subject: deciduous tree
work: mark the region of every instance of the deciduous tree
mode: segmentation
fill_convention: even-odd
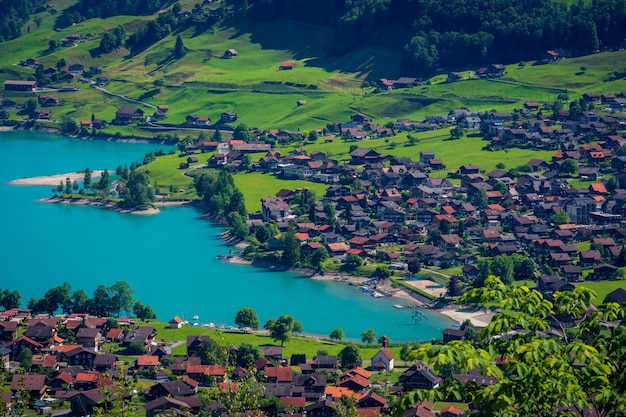
[[[569,415],[583,416],[592,413],[603,416],[623,415],[626,411],[624,392],[626,359],[626,328],[623,324],[626,310],[615,303],[610,303],[587,315],[594,292],[578,285],[572,292],[554,292],[553,302],[546,300],[540,292],[524,286],[511,289],[495,276],[489,276],[482,287],[471,290],[461,298],[461,302],[474,302],[482,305],[498,303],[499,311],[481,332],[481,339],[486,341],[478,344],[472,341],[455,341],[442,345],[423,345],[409,355],[409,360],[426,360],[437,373],[447,366],[454,365],[463,373],[477,368],[482,375],[497,377],[496,385],[462,385],[451,378],[437,389],[426,391],[414,391],[404,396],[395,409],[395,416],[422,399],[435,400],[454,397],[458,401],[471,401],[480,405],[472,415],[500,415],[533,416],[552,415],[558,410],[568,410]],[[582,321],[577,329],[567,329],[562,321],[563,316]],[[603,321],[620,323],[610,327],[608,336],[600,334]],[[558,332],[559,337],[544,338],[538,332]],[[515,335],[506,340],[499,337],[515,329]],[[507,358],[500,367],[495,365],[496,357]]]
[[[348,369],[352,368],[356,366],[361,366],[362,360],[359,348],[355,344],[351,343],[346,346],[339,352],[337,356],[341,364],[341,369]]]
[[[345,335],[344,331],[340,328],[336,328],[332,330],[329,336],[330,339],[336,341],[336,342],[340,342],[344,337]]]
[[[365,343],[369,344],[373,343],[376,339],[376,333],[374,329],[370,328],[362,333],[361,336],[361,340]]]
[[[244,327],[248,327],[256,331],[259,327],[259,320],[257,314],[255,310],[249,307],[244,307],[237,312],[235,319],[235,323],[240,329]]]

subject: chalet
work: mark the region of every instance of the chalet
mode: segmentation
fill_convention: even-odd
[[[142,342],[145,346],[149,344],[156,334],[156,329],[149,327],[140,327],[136,326],[126,333],[123,345],[127,347],[134,342]]]
[[[455,234],[443,234],[445,235],[440,235],[438,243],[439,249],[443,251],[453,250],[460,246],[464,241],[459,235]]]
[[[248,142],[250,143],[233,144],[232,147],[233,150],[238,152],[245,153],[270,152],[271,148],[271,144],[262,143],[256,142]]]
[[[434,404],[427,400],[422,401],[422,402],[415,404],[409,409],[402,413],[402,417],[435,417],[435,413],[433,411]]]
[[[259,347],[263,353],[264,357],[269,360],[277,363],[283,360],[283,349],[281,346],[267,345],[261,345]]]
[[[18,108],[18,104],[14,101],[9,99],[3,99],[2,102],[2,110],[14,110]]]
[[[86,369],[90,369],[93,368],[95,359],[98,354],[92,350],[86,349],[79,345],[70,350],[66,351],[60,351],[60,360],[67,362],[68,365],[73,366],[80,366]]]
[[[72,396],[69,398],[71,411],[71,415],[77,416],[94,415],[94,407],[100,407],[106,409],[105,407],[110,407],[111,397],[102,392],[100,388],[96,388],[85,391],[78,392],[74,391]],[[130,395],[129,393],[124,395]]]
[[[2,341],[6,342],[15,339],[17,336],[17,331],[18,323],[15,321],[0,321],[0,342]]]
[[[179,397],[175,398],[168,396],[162,396],[144,404],[144,408],[146,409],[146,417],[154,417],[166,415],[179,415],[183,416],[190,415],[197,415],[202,405],[202,404],[198,398],[194,396],[188,397]]]
[[[191,336],[187,336],[186,340],[187,356],[192,356],[196,355],[200,348],[203,342],[207,342],[211,340],[210,336],[195,336],[189,335]]]
[[[186,374],[190,378],[198,382],[200,386],[209,386],[215,382],[221,382],[224,380],[226,373],[226,368],[222,366],[218,365],[191,365],[187,367]]]
[[[378,152],[372,149],[366,148],[358,148],[350,152],[351,160],[350,164],[356,165],[360,165],[368,163],[378,162],[385,158],[386,156],[378,153]]]
[[[31,400],[40,400],[43,396],[46,390],[46,376],[41,374],[33,374],[29,373],[27,374],[14,374],[11,381],[11,391],[17,398],[17,392],[21,389],[22,385],[29,393]]]
[[[99,354],[94,357],[93,363],[93,367],[96,371],[109,373],[116,368],[116,363],[118,359],[117,355],[111,354]]]
[[[236,113],[230,112],[224,112],[220,114],[219,124],[220,123],[228,123],[237,121],[239,117]]]
[[[295,375],[293,383],[293,392],[292,396],[297,397],[303,397],[308,401],[317,401],[322,397],[327,383],[327,376],[324,374],[303,374]]]
[[[99,372],[95,371],[86,371],[82,372],[78,372],[75,376],[74,381],[74,387],[78,390],[86,390],[95,389],[100,387],[104,384],[104,380],[102,376]]]
[[[348,252],[349,248],[345,242],[337,242],[333,243],[329,243],[326,245],[328,249],[329,254],[336,257],[345,255]]]
[[[274,383],[278,384],[285,383],[291,383],[293,379],[293,376],[291,367],[280,367],[268,366],[264,368],[267,383]]]
[[[77,339],[79,344],[82,344],[85,348],[90,348],[97,352],[100,346],[104,341],[104,337],[103,337],[100,329],[95,328],[91,328],[81,327],[76,334]]]
[[[580,266],[576,265],[562,265],[561,268],[562,275],[564,280],[570,282],[574,282],[579,281],[582,276],[582,270]],[[559,291],[563,291],[563,289],[559,289]]]
[[[238,51],[234,49],[227,49],[224,53],[222,57],[227,59],[232,58],[238,56]]]
[[[40,352],[45,346],[40,343],[35,341],[24,335],[23,335],[16,338],[5,344],[5,347],[11,350],[11,354],[10,355],[12,360],[16,361],[20,355],[21,351],[27,348],[31,350],[31,352],[36,353]]]
[[[366,378],[360,375],[356,374],[341,380],[335,384],[335,387],[342,388],[349,390],[353,392],[362,392],[370,386],[371,382]]]
[[[82,74],[84,70],[84,66],[81,64],[73,64],[68,67],[68,71],[73,74]]]
[[[8,80],[4,82],[4,87],[5,91],[33,91],[37,86],[37,81],[28,81],[12,80]]]
[[[50,120],[51,116],[51,111],[46,109],[36,109],[38,110],[34,110],[29,114],[29,118],[33,120]]]
[[[546,63],[555,61],[559,59],[559,53],[553,50],[548,50],[544,52],[542,59],[542,61]]]
[[[405,392],[417,389],[430,389],[437,388],[443,380],[437,376],[422,362],[418,361],[406,370],[399,378],[399,383]]]
[[[457,72],[451,72],[449,73],[448,74],[447,79],[446,81],[450,83],[453,82],[459,81],[463,79],[463,75],[461,73]]]
[[[261,213],[263,221],[268,221],[272,220],[279,221],[283,221],[287,218],[291,216],[291,208],[288,202],[281,198],[276,198],[268,197],[261,200],[262,205],[262,209]]]
[[[144,113],[142,109],[131,107],[122,107],[116,111],[115,122],[121,124],[128,124],[134,121],[138,120],[142,120],[144,117]]]
[[[176,316],[173,318],[168,322],[169,328],[174,329],[178,329],[182,327],[183,325],[183,321],[180,317]]]
[[[616,276],[618,271],[618,267],[610,264],[602,263],[604,264],[595,265],[593,269],[593,273],[589,275],[588,279],[597,280],[607,280],[614,279]]]
[[[488,68],[488,77],[493,78],[498,78],[504,76],[505,72],[506,72],[505,67],[504,65],[500,64],[491,64]]]
[[[157,367],[160,366],[159,357],[157,356],[145,355],[141,355],[137,357],[135,363],[136,369],[140,372],[152,370],[156,371]]]
[[[33,355],[32,360],[32,366],[37,367],[41,367],[41,369],[45,369],[48,371],[57,371],[59,368],[59,363],[56,356],[45,353],[46,354],[41,354]]]
[[[387,404],[387,400],[374,392],[370,392],[368,395],[362,398],[358,402],[358,408],[373,409],[375,408],[379,410],[379,413],[384,408],[385,408]]]
[[[185,126],[196,127],[203,127],[208,126],[211,122],[210,118],[201,116],[199,116],[196,114],[191,114],[186,116]]]
[[[605,297],[604,302],[614,302],[619,304],[622,306],[626,306],[626,289],[624,288],[617,288],[617,289],[611,292]]]
[[[284,61],[283,63],[282,61],[279,67],[279,70],[292,70],[294,66],[293,62],[289,61]]]

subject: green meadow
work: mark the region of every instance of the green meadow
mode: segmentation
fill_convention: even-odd
[[[157,329],[159,340],[174,341],[186,340],[187,335],[207,335],[220,343],[236,345],[243,343],[248,343],[259,346],[262,345],[279,345],[279,342],[275,342],[267,334],[253,333],[246,333],[237,331],[216,329],[189,326],[185,326],[180,329],[170,329],[166,323],[160,322],[155,322],[150,324]],[[324,351],[332,355],[336,355],[346,345],[325,339],[296,336],[284,344],[283,351],[283,357],[288,358],[293,354],[300,353],[304,353],[309,360],[320,351]],[[359,349],[364,360],[369,360],[380,348],[378,344],[373,344],[370,346],[360,344]],[[173,353],[176,354],[184,355],[186,350],[185,344],[174,349]],[[398,359],[400,355],[400,347],[391,345],[390,350]]]
[[[615,281],[587,281],[583,283],[577,284],[578,285],[588,288],[594,291],[596,295],[591,301],[595,306],[602,304],[607,294],[619,288],[626,289],[626,281],[622,280]]]
[[[329,185],[302,180],[287,180],[278,178],[267,174],[257,173],[248,173],[244,174],[237,174],[233,176],[237,188],[244,194],[246,209],[250,214],[261,210],[261,199],[265,197],[274,197],[276,192],[284,188],[292,190],[299,188],[307,188],[315,192],[318,197],[322,197],[325,193]]]
[[[507,74],[500,80],[468,80],[446,84],[446,74],[437,74],[420,87],[375,94],[370,86],[378,79],[412,75],[402,73],[398,54],[363,46],[341,56],[329,56],[326,51],[336,35],[328,29],[286,20],[260,22],[244,17],[224,20],[212,25],[200,24],[184,27],[151,46],[134,54],[124,48],[103,56],[97,51],[103,33],[122,24],[130,34],[154,16],[120,16],[104,20],[92,19],[59,31],[54,30],[55,15],[41,11],[23,27],[23,37],[0,44],[0,82],[9,79],[28,79],[35,71],[15,64],[26,58],[35,58],[48,68],[62,58],[69,64],[79,62],[85,66],[100,65],[110,82],[106,88],[112,92],[143,101],[153,106],[166,103],[170,108],[166,123],[181,124],[187,115],[195,113],[216,120],[223,111],[236,112],[249,127],[308,131],[323,128],[329,123],[348,120],[354,113],[363,113],[382,125],[400,118],[421,120],[428,115],[449,113],[450,109],[465,107],[477,111],[509,111],[527,101],[551,103],[560,92],[568,91],[573,100],[586,91],[617,92],[626,90],[626,80],[610,78],[614,71],[623,71],[626,66],[626,51],[601,53],[540,66],[533,62],[507,65]],[[485,141],[471,133],[455,141],[449,140],[449,128],[412,134],[417,140],[412,146],[404,132],[392,138],[349,142],[338,139],[331,141],[301,142],[278,148],[283,154],[304,146],[309,152],[320,151],[340,161],[349,161],[350,145],[373,148],[382,153],[417,159],[421,150],[431,150],[446,164],[446,170],[434,172],[432,176],[446,176],[449,170],[471,162],[487,172],[501,162],[508,168],[519,167],[534,158],[550,160],[553,152],[516,149],[496,152],[484,152]],[[61,106],[52,108],[52,128],[65,117],[83,120],[95,117],[111,121],[118,107],[135,105],[116,97],[107,95],[75,79],[80,91],[71,93],[54,93],[62,102]],[[310,187],[322,196],[326,187],[320,184],[283,180],[266,175],[241,173],[234,177],[246,197],[248,211],[259,210],[261,197],[272,196],[281,188]],[[159,158],[145,168],[161,190],[173,186],[181,189],[176,197],[194,198],[191,181],[178,166],[181,160],[176,154]],[[80,33],[89,40],[74,47],[48,51],[49,39],[61,40],[68,33]],[[130,127],[110,126],[102,134],[151,138],[156,132]],[[173,59],[175,37],[180,35],[188,52],[182,60]],[[22,103],[36,94],[5,92],[4,96]],[[198,137],[199,131],[177,130],[164,133]],[[236,49],[239,55],[231,59],[221,58],[226,49]],[[73,0],[62,0],[54,4],[59,11],[73,4]],[[278,70],[282,61],[293,61],[294,70]],[[193,8],[193,0],[183,0],[182,7]],[[139,105],[149,116],[154,109]],[[9,111],[10,118],[19,118],[15,111]],[[35,23],[35,17],[42,18],[39,29]],[[306,104],[298,106],[298,100],[305,100]],[[262,155],[253,155],[254,161]]]
[[[499,80],[469,80],[446,84],[444,74],[433,76],[425,85],[405,90],[374,94],[370,86],[378,79],[412,75],[401,72],[401,58],[399,54],[363,46],[341,56],[332,56],[326,52],[336,36],[331,30],[287,20],[261,22],[245,17],[223,20],[213,25],[197,24],[184,27],[144,50],[135,53],[123,48],[109,54],[99,54],[98,45],[104,33],[122,24],[129,34],[155,16],[120,16],[104,20],[92,19],[59,31],[54,30],[55,16],[46,11],[36,15],[24,25],[22,37],[0,44],[0,82],[9,79],[26,79],[34,70],[16,65],[21,59],[36,58],[46,67],[53,66],[62,58],[69,64],[79,62],[86,66],[100,65],[111,82],[107,87],[110,91],[154,105],[169,104],[168,123],[181,123],[187,114],[194,113],[215,119],[224,111],[235,111],[247,125],[267,129],[304,130],[323,127],[328,123],[347,119],[354,113],[364,113],[380,124],[403,117],[416,120],[432,114],[444,114],[455,107],[466,107],[476,111],[508,111],[526,101],[552,102],[558,93],[567,90],[574,99],[585,91],[616,92],[626,90],[626,81],[609,78],[614,71],[624,71],[626,52],[601,53],[573,59],[565,59],[549,65],[536,65],[532,62],[508,65],[505,77]],[[82,91],[62,94],[63,105],[52,109],[54,120],[70,117],[79,120],[94,116],[111,121],[117,108],[131,104],[119,98],[108,96],[77,80],[72,83],[80,87]],[[48,40],[61,40],[68,33],[80,33],[89,40],[74,47],[48,51]],[[173,59],[175,37],[180,35],[188,52],[182,60]],[[7,92],[6,96],[25,103],[28,94]],[[60,11],[72,4],[72,0],[55,1],[55,8]],[[222,59],[223,52],[228,49],[238,50],[238,57]],[[294,70],[278,70],[282,61],[292,61]],[[150,134],[136,129],[122,128],[135,135],[145,137]],[[106,128],[105,133],[116,134],[121,128]],[[182,1],[183,7],[192,8],[194,1]],[[307,100],[304,106],[296,106],[297,100]],[[156,79],[163,83],[158,88],[153,84]],[[36,27],[35,18],[41,19],[41,25]],[[146,114],[153,111],[145,106]]]

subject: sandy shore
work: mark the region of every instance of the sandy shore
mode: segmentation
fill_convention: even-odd
[[[67,177],[72,181],[82,181],[84,178],[84,173],[78,172],[71,172],[73,173],[60,174],[45,176],[34,177],[17,179],[10,182],[11,185],[23,185],[46,186],[58,186],[61,181],[64,185]],[[103,170],[94,170],[92,173],[92,178],[99,178],[102,174]]]
[[[475,327],[484,327],[488,325],[495,313],[488,311],[471,307],[467,307],[455,305],[445,308],[437,310],[439,313],[451,318],[458,323],[462,323],[466,320],[470,320]]]

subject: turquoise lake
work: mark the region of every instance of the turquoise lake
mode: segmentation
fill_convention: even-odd
[[[416,324],[412,318],[412,310],[393,308],[398,299],[375,299],[344,283],[316,281],[296,275],[247,266],[229,264],[215,258],[229,250],[218,235],[225,229],[201,218],[202,213],[192,208],[168,207],[156,216],[140,216],[118,213],[101,208],[41,203],[39,199],[51,196],[51,187],[8,185],[9,181],[19,178],[66,173],[87,168],[115,170],[117,166],[142,160],[145,153],[161,149],[174,149],[155,144],[140,144],[74,139],[38,132],[0,132],[0,281],[0,288],[19,289],[24,307],[31,297],[42,297],[46,290],[68,281],[74,290],[81,288],[90,296],[99,284],[109,285],[119,280],[127,281],[134,290],[134,298],[153,307],[160,320],[167,321],[177,314],[190,322],[195,314],[201,323],[232,324],[237,311],[244,306],[254,308],[262,325],[267,319],[289,314],[303,323],[305,333],[326,336],[336,327],[343,328],[347,339],[359,340],[363,331],[373,327],[378,336],[385,334],[393,341],[429,340],[441,336],[441,331],[452,323],[448,318],[426,310],[427,319]]]

